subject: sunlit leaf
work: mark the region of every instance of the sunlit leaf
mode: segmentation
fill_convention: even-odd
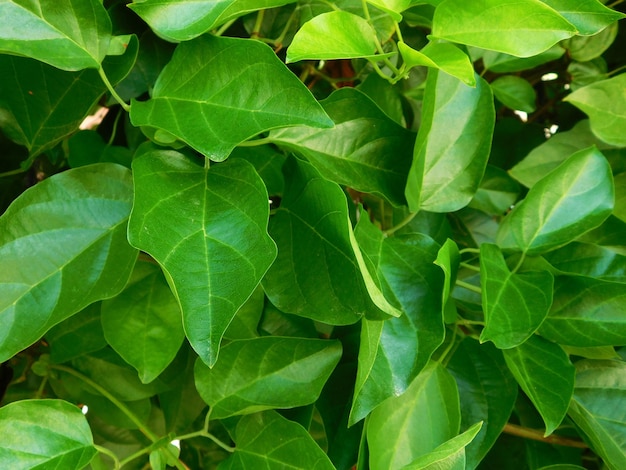
[[[626,16],[624,14],[607,7],[597,0],[579,0],[575,2],[568,0],[540,0],[555,10],[568,21],[577,28],[579,35],[593,35],[601,31],[611,24]]]
[[[402,56],[404,62],[409,69],[415,66],[424,66],[437,68],[461,80],[469,86],[475,86],[476,80],[474,70],[469,57],[455,45],[444,41],[438,41],[434,42],[430,42],[422,49],[418,51],[410,47],[403,42],[398,42],[398,49]]]

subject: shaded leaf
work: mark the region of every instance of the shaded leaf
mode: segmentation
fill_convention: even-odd
[[[571,242],[563,247],[548,253],[543,256],[548,262],[562,274],[575,274],[607,281],[626,283],[626,256],[606,247],[589,243],[575,242]],[[577,292],[572,289],[571,292]]]
[[[490,215],[501,215],[511,208],[518,198],[520,191],[519,185],[503,170],[499,168],[488,164],[478,189],[468,207],[478,209]]]
[[[532,69],[538,66],[558,59],[564,55],[565,49],[557,44],[542,53],[525,58],[517,57],[513,55],[488,50],[483,53],[482,58],[485,69],[490,70],[496,73],[509,73]]]
[[[573,2],[566,0],[540,0],[554,9],[569,22],[577,28],[579,36],[593,35],[601,31],[613,23],[626,16],[623,14],[605,6],[599,0],[580,0]]]
[[[535,111],[536,107],[535,103],[537,97],[534,89],[526,79],[513,75],[504,75],[489,83],[496,98],[506,106],[511,109],[531,113]]]
[[[619,23],[615,22],[598,33],[591,36],[575,36],[563,42],[563,46],[567,48],[570,56],[573,60],[581,62],[587,62],[600,57],[613,43],[617,36]],[[572,76],[572,83],[581,81]],[[599,79],[603,79],[607,76],[603,73]],[[576,87],[571,89],[575,91]]]

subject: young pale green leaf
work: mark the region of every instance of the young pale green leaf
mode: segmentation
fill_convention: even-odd
[[[213,418],[223,418],[275,408],[291,408],[312,403],[317,399],[326,381],[342,356],[341,342],[315,339],[275,337],[261,337],[245,340],[233,341],[222,348],[219,360],[212,369],[198,359],[195,366],[195,379],[196,387],[204,401],[211,406]]]
[[[623,405],[626,397],[626,364],[622,361],[598,361],[586,360],[576,363],[576,383],[568,415],[585,434],[591,443],[593,450],[601,456],[608,467],[612,470],[620,470],[626,466],[626,411]]]
[[[516,273],[510,271],[500,250],[497,245],[485,243],[480,246],[480,259],[482,294],[482,303],[485,316],[485,328],[481,331],[480,342],[491,341],[500,349],[507,349],[520,345],[530,337],[542,323],[548,314],[552,301],[554,279],[551,273],[547,271]]]
[[[465,448],[472,442],[481,429],[483,422],[478,422],[461,434],[447,441],[439,446],[429,453],[419,457],[407,466],[402,467],[402,470],[466,470],[466,463]]]
[[[281,468],[297,470],[333,470],[335,467],[306,430],[300,424],[290,421],[273,411],[266,411],[261,413],[245,416],[238,422],[234,436],[236,444],[235,452],[226,460],[219,465],[218,470],[256,470],[262,468]]]
[[[368,3],[374,5],[384,11],[388,12],[398,22],[402,20],[402,15],[399,14],[408,9],[414,5],[422,3],[421,1],[413,0],[368,0]]]
[[[295,35],[287,51],[287,63],[315,59],[323,60],[361,58],[370,58],[375,56],[376,46],[376,32],[373,28],[364,18],[345,11],[334,11],[320,14],[304,24]]]
[[[277,7],[295,2],[295,0],[172,0],[165,2],[161,0],[136,0],[128,7],[136,13],[156,32],[161,36],[172,41],[187,41],[220,26],[233,19],[254,11]]]
[[[369,448],[369,467],[382,470],[402,468],[412,462],[417,458],[430,452],[458,434],[460,423],[459,394],[454,380],[444,367],[437,363],[431,363],[420,373],[403,395],[388,399],[372,412],[367,423],[367,441]]]
[[[470,2],[463,0],[444,0],[436,8],[433,20],[432,35],[438,38],[522,57],[529,57],[542,53],[560,41],[577,34],[576,28],[554,10],[538,0],[484,0],[480,2]]]
[[[421,123],[414,151],[414,157],[406,188],[406,197],[411,211],[424,210],[435,212],[447,212],[457,210],[467,205],[474,195],[483,176],[489,155],[495,119],[492,94],[489,85],[479,76],[473,89],[450,75],[431,69],[428,74]]]
[[[270,135],[271,141],[305,156],[318,170],[325,177],[340,184],[344,184],[359,191],[380,195],[396,206],[406,205],[404,189],[411,159],[411,150],[415,141],[415,134],[397,124],[385,115],[382,110],[363,93],[353,88],[346,87],[338,90],[321,103],[329,117],[335,122],[335,127],[330,129],[315,129],[310,127],[300,126],[273,131]]]
[[[160,268],[152,262],[138,262],[132,277],[125,289],[115,297],[102,303],[102,327],[108,343],[121,357],[138,371],[140,380],[144,383],[149,383],[159,375],[175,357],[185,337],[180,310],[176,297],[172,293]]]
[[[458,247],[454,241],[448,238],[438,251],[437,257],[433,263],[441,268],[445,277],[443,286],[442,297],[442,305],[446,304],[450,298],[450,294],[455,285],[460,260],[460,256]],[[456,316],[453,321],[456,321]]]
[[[111,38],[111,21],[100,0],[57,0],[53,2],[45,0],[5,0],[0,5],[0,15],[3,19],[0,29],[0,52],[29,57],[66,71],[75,71],[87,68],[99,68],[101,63],[107,52]]]
[[[576,27],[579,35],[588,36],[596,34],[603,30],[610,25],[626,16],[622,13],[618,12],[607,7],[597,0],[580,0],[573,2],[570,0],[540,0],[555,10],[570,23]]]
[[[480,344],[474,339],[467,337],[461,343],[449,362],[447,368],[456,380],[459,391],[462,412],[461,429],[468,429],[478,419],[483,421],[483,425],[479,433],[465,449],[466,469],[475,469],[483,459],[500,435],[512,412],[518,393],[518,386],[514,378],[506,365],[501,352],[489,343]]]
[[[172,58],[157,80],[150,100],[144,102],[132,101],[130,114],[132,123],[136,126],[147,126],[165,131],[186,143],[212,160],[219,161],[225,160],[236,145],[262,132],[275,128],[296,125],[306,125],[314,127],[332,127],[333,123],[309,91],[279,59],[267,45],[246,39],[217,37],[208,35],[179,45]],[[241,71],[240,64],[245,63],[246,67]]]
[[[534,89],[528,81],[518,76],[510,75],[506,75],[498,78],[490,83],[494,96],[504,105],[513,110],[517,110],[529,113],[535,112],[536,107],[536,101],[537,97]]]
[[[576,276],[559,276],[555,284],[553,305],[549,315],[541,327],[540,332],[546,338],[564,345],[580,347],[590,347],[620,345],[626,345],[626,318],[623,313],[626,306],[626,290],[623,283],[614,283],[588,277]]]
[[[532,336],[523,344],[514,348],[503,350],[504,357],[507,365],[522,389],[530,399],[543,418],[546,426],[545,436],[549,435],[559,426],[567,411],[574,388],[574,382],[575,370],[567,355],[559,345],[548,341],[538,336]]]
[[[497,243],[504,250],[518,250],[530,254],[538,254],[566,244],[581,235],[599,226],[612,213],[614,202],[614,186],[610,165],[597,148],[593,147],[575,153],[532,187],[523,201],[517,205],[501,224],[498,232]]]
[[[546,254],[543,256],[560,274],[574,274],[602,280],[622,283],[626,283],[626,256],[606,247],[589,243],[573,242],[559,249]],[[577,292],[572,289],[571,292]]]
[[[251,164],[239,159],[207,169],[174,151],[153,151],[141,155],[133,161],[135,188],[134,206],[129,224],[129,239],[131,243],[154,257],[163,268],[181,307],[186,336],[203,361],[211,366],[216,362],[221,338],[233,317],[255,289],[275,257],[276,247],[266,231],[269,212],[268,198],[265,186]]]
[[[17,470],[59,468],[83,469],[97,453],[93,443],[92,433],[86,418],[76,406],[65,401],[56,399],[24,400],[11,403],[0,408],[0,460],[4,467]]]
[[[569,102],[587,114],[590,119],[591,129],[598,138],[609,144],[622,147],[626,146],[626,135],[623,131],[626,126],[626,95],[623,91],[626,87],[626,74],[620,74],[615,77],[593,83],[577,90],[564,99]]]
[[[0,218],[0,257],[3,267],[0,273],[0,361],[4,361],[36,341],[53,326],[98,300],[116,295],[124,287],[137,257],[137,251],[129,245],[126,239],[127,222],[131,207],[132,183],[129,170],[114,164],[98,164],[63,172],[36,185],[18,197]]]
[[[467,85],[472,87],[476,85],[476,79],[473,67],[469,57],[460,49],[456,45],[443,41],[436,41],[434,42],[429,42],[424,48],[419,51],[412,48],[403,42],[398,42],[398,49],[407,68],[411,68],[417,66],[425,66],[439,69],[461,80]]]
[[[310,318],[330,324],[341,325],[355,323],[364,315],[375,318],[385,318],[389,315],[399,316],[400,312],[387,302],[373,281],[366,283],[365,276],[370,276],[359,253],[350,223],[346,198],[339,185],[322,178],[313,165],[290,157],[284,168],[286,187],[280,207],[270,221],[269,231],[278,246],[278,257],[268,271],[263,281],[263,286],[270,301],[282,311]]]

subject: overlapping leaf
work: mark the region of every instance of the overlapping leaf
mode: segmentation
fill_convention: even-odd
[[[526,79],[513,75],[504,75],[489,83],[495,96],[500,102],[511,109],[531,113],[535,111],[536,107],[535,102],[537,97],[534,89]]]
[[[589,243],[573,242],[561,248],[544,255],[544,258],[558,271],[563,274],[575,274],[592,278],[615,282],[626,283],[626,256],[606,247]]]
[[[133,169],[136,189],[133,210],[129,226],[129,238],[132,244],[149,253],[160,263],[181,306],[186,336],[202,359],[211,366],[215,363],[221,338],[234,315],[256,288],[275,256],[275,246],[267,233],[267,223],[269,212],[267,192],[261,179],[250,164],[240,159],[206,169],[174,151],[156,151],[143,154],[134,160]]]
[[[212,408],[212,418],[223,418],[234,415],[247,414],[274,408],[291,408],[312,403],[317,399],[324,385],[340,358],[342,350],[341,343],[334,341],[299,338],[262,337],[253,339],[233,341],[222,348],[220,359],[211,370],[204,363],[198,360],[195,367],[195,377],[196,387],[204,400]]]
[[[555,10],[575,27],[580,35],[593,35],[598,33],[613,23],[624,17],[625,15],[612,9],[607,7],[597,0],[580,0],[576,2],[572,2],[568,0],[540,0]]]
[[[425,66],[439,69],[459,79],[469,86],[475,86],[476,80],[473,66],[467,54],[453,44],[443,41],[430,42],[422,49],[418,51],[414,49],[402,42],[398,42],[398,49],[407,68],[411,68],[415,66]]]
[[[166,66],[156,82],[151,99],[145,102],[133,101],[131,105],[131,120],[135,126],[146,126],[163,130],[183,141],[212,160],[220,161],[225,160],[236,145],[262,132],[275,128],[296,125],[306,125],[316,127],[332,127],[333,123],[305,86],[289,71],[268,46],[256,41],[210,36],[204,36],[178,46],[170,63]],[[247,64],[244,69],[239,68],[242,63]]]
[[[52,177],[32,188],[15,200],[0,219],[0,256],[3,268],[0,272],[0,360],[5,360],[36,341],[51,327],[97,300],[115,295],[122,290],[129,276],[138,252],[127,243],[126,236],[127,222],[131,207],[132,189],[130,173],[127,169],[113,164],[98,164],[68,171]]]

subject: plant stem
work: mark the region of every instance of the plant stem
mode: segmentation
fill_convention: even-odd
[[[476,248],[466,248],[459,251],[460,256],[461,255],[465,254],[465,253],[480,254],[480,250]]]
[[[460,262],[460,266],[465,268],[476,272],[480,272],[480,268],[478,267],[465,262]]]
[[[584,449],[589,448],[584,442],[556,435],[544,436],[544,433],[540,430],[527,428],[511,423],[507,423],[502,432],[512,435],[524,438],[562,446]]]
[[[478,294],[482,294],[482,289],[476,286],[460,280],[456,280],[455,284],[468,290],[469,290]]]
[[[111,451],[107,448],[96,444],[94,444],[94,446],[98,452],[107,456],[113,460],[114,464],[114,469],[116,470],[120,469],[123,465],[123,463],[119,461],[119,460],[116,454]]]
[[[25,173],[23,172],[27,171],[21,168],[17,168],[19,169],[12,170],[2,173],[0,173],[0,178],[16,175],[21,173]]]
[[[117,127],[119,123],[119,120],[122,114],[121,112],[118,112],[115,118],[111,135],[108,141],[107,145],[110,146],[113,144],[117,131]]]
[[[149,446],[138,451],[123,459],[120,463],[120,467],[124,466],[133,460],[151,452],[151,448]]]
[[[237,19],[238,18],[236,18],[229,21],[223,25],[214,33],[212,33],[216,36],[220,36],[230,28],[234,23]]]
[[[126,112],[130,112],[130,106],[126,103],[124,101],[115,90],[105,73],[102,66],[97,70],[100,76],[107,88],[113,97],[121,106]]]
[[[48,377],[46,376],[44,376],[36,393],[35,396],[36,399],[40,399],[43,395],[44,390],[46,385],[48,381]]]
[[[411,222],[418,213],[417,211],[411,213],[407,216],[398,224],[382,232],[387,237],[392,235],[397,231],[405,226]]]
[[[256,39],[260,36],[260,32],[262,25],[264,19],[265,11],[266,10],[262,9],[257,12],[257,15],[255,23],[252,32],[250,36],[252,39]]]

